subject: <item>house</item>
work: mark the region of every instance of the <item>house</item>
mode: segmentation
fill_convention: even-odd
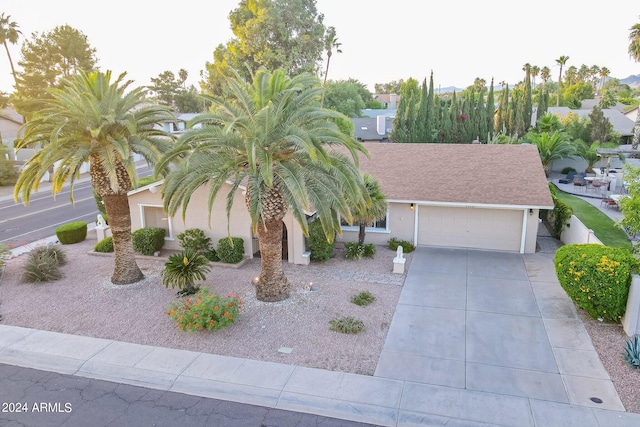
[[[360,169],[378,179],[389,203],[387,215],[367,228],[366,242],[384,245],[392,236],[419,245],[473,248],[528,253],[535,252],[540,209],[553,209],[553,204],[536,147],[531,145],[441,144],[390,144],[370,143],[365,145],[371,156],[360,158]],[[187,228],[201,228],[215,241],[230,234],[244,239],[246,256],[253,257],[258,251],[258,243],[252,233],[242,187],[234,197],[233,211],[227,221],[225,205],[228,192],[222,191],[214,202],[210,223],[207,217],[207,188],[199,188],[193,196],[185,214],[185,223],[180,216],[169,218],[162,209],[160,182],[129,192],[129,200],[133,230],[147,226],[163,227],[166,231],[166,247],[178,249],[177,235]],[[307,264],[309,259],[306,241],[301,229],[288,212],[284,222],[285,226],[283,248],[284,257],[291,263]],[[357,227],[344,223],[340,241],[357,241]]]
[[[1,142],[11,148],[9,151],[9,155],[12,160],[15,160],[15,157],[13,147],[13,142],[18,136],[19,130],[24,123],[24,118],[13,109],[8,108],[0,110],[0,134]]]
[[[539,209],[553,209],[553,204],[536,146],[531,145],[471,144],[365,144],[371,157],[360,159],[360,169],[376,178],[387,197],[389,206],[387,216],[367,229],[366,242],[383,244],[391,237],[409,241],[417,245],[472,248],[511,251],[524,253],[535,252]],[[357,228],[346,226],[340,239],[344,241],[357,240]]]
[[[634,121],[629,118],[619,110],[607,108],[602,110],[603,114],[611,123],[614,131],[620,134],[622,140],[621,143],[626,144],[633,135]],[[561,119],[567,116],[570,112],[576,114],[582,118],[588,119],[590,114],[592,113],[592,109],[571,109],[567,107],[549,107],[546,113],[551,113],[558,116]]]
[[[626,117],[633,121],[635,123],[639,113],[639,107],[636,106],[636,107],[630,109],[624,113]]]
[[[397,94],[373,94],[372,96],[373,100],[379,101],[383,105],[385,109],[397,109],[401,96]]]

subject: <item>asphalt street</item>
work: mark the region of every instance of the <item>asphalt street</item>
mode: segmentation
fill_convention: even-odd
[[[203,426],[224,427],[362,427],[374,425],[275,409],[146,388],[86,378],[0,364],[0,425],[7,427],[41,427],[46,426],[83,427],[162,426],[199,427]]]

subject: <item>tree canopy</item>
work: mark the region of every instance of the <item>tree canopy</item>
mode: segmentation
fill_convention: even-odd
[[[273,70],[283,68],[289,76],[293,76],[306,72],[316,75],[322,62],[322,55],[324,51],[327,29],[323,23],[324,15],[317,11],[316,0],[241,0],[240,5],[229,14],[229,18],[234,37],[225,44],[218,45],[214,52],[214,62],[206,64],[207,76],[203,84],[210,93],[220,94],[225,75],[233,68],[245,78],[250,78],[251,73],[262,67]]]
[[[194,86],[186,87],[185,83],[188,77],[188,73],[185,69],[180,69],[177,76],[171,71],[165,71],[161,73],[155,78],[151,78],[152,85],[147,88],[154,93],[156,101],[163,105],[170,106],[179,112],[184,113],[194,113],[203,111],[203,101],[199,99],[197,90]]]
[[[90,72],[96,69],[97,59],[95,54],[96,50],[90,46],[87,36],[78,30],[68,25],[62,25],[47,33],[34,33],[31,39],[26,40],[21,49],[21,58],[17,63],[22,67],[22,71],[17,73],[18,79],[17,89],[11,98],[11,102],[18,112],[28,118],[36,111],[44,107],[43,100],[51,98],[46,89],[58,87],[62,79],[70,78],[81,71]]]

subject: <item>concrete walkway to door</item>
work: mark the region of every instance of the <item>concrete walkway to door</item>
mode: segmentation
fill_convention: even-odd
[[[473,250],[419,247],[414,255],[375,375],[379,377],[407,381],[404,392],[404,421],[410,424],[446,423],[454,420],[460,425],[481,425],[546,426],[588,426],[639,425],[640,419],[636,414],[624,413],[624,408],[572,303],[556,279],[551,254],[522,254]],[[426,421],[424,413],[433,414]],[[409,415],[415,410],[415,420]]]

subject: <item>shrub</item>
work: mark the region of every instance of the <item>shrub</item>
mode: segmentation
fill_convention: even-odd
[[[615,248],[594,244],[575,244],[563,246],[556,251],[554,262],[557,276],[560,284],[577,306],[587,311],[591,317],[616,322],[620,320],[625,311],[629,288],[631,281],[631,273],[638,270],[638,263],[629,251],[621,248]]]
[[[209,261],[216,262],[220,260],[215,249],[214,249],[210,238],[206,236],[203,230],[196,228],[188,229],[181,233],[177,237],[181,247],[184,249],[193,249],[206,257]]]
[[[561,173],[565,175],[569,173],[570,172],[576,172],[575,168],[569,166],[562,169]]]
[[[219,330],[233,323],[239,316],[243,304],[238,295],[231,293],[226,298],[214,294],[210,294],[208,288],[205,287],[198,291],[193,300],[189,298],[172,302],[169,307],[168,315],[178,324],[178,328],[184,331],[194,332],[200,330]]]
[[[112,237],[106,237],[95,245],[94,250],[96,252],[105,253],[109,253],[114,252],[113,239]]]
[[[61,244],[73,244],[81,242],[85,240],[87,233],[87,223],[83,221],[78,221],[62,225],[55,230],[56,235],[58,239]]]
[[[310,260],[316,262],[324,262],[331,258],[334,254],[335,240],[335,233],[331,242],[328,241],[320,221],[319,220],[315,220],[309,224],[309,233],[308,242],[310,250]]]
[[[10,247],[0,243],[0,269],[4,266],[4,262],[11,254],[11,252]],[[1,273],[0,276],[1,278]]]
[[[330,320],[330,330],[347,334],[356,334],[364,330],[364,323],[360,320],[350,316],[345,317],[343,316],[336,316],[334,319]]]
[[[365,244],[364,246],[360,246],[357,242],[345,242],[345,258],[351,260],[358,260],[364,257],[368,257],[370,258],[374,256],[376,251],[374,244]]]
[[[167,287],[178,287],[180,290],[179,294],[186,295],[195,293],[198,289],[194,284],[196,280],[206,280],[206,273],[210,271],[209,260],[203,255],[192,249],[186,249],[181,252],[176,254],[170,255],[161,273],[162,279],[162,283]]]
[[[391,238],[388,243],[389,245],[389,249],[396,251],[398,247],[398,246],[402,246],[403,250],[403,253],[410,253],[414,251],[415,250],[415,246],[409,242],[405,240],[400,240],[395,238]]]
[[[30,252],[30,256],[37,257],[49,257],[53,259],[58,266],[66,265],[67,260],[67,255],[61,247],[53,245],[48,245],[44,246],[40,246],[35,248]]]
[[[34,250],[29,253],[29,257],[24,267],[23,280],[30,283],[38,283],[51,281],[60,279],[62,275],[58,267],[66,262],[66,255],[62,249],[52,246],[43,246]]]
[[[230,238],[223,238],[218,241],[217,251],[216,252],[217,256],[221,262],[235,264],[242,261],[244,253],[244,239],[237,237]]]
[[[159,181],[160,179],[152,175],[150,176],[142,177],[137,180],[137,184],[136,188],[140,188]]]
[[[4,145],[0,144],[0,186],[5,186],[14,185],[18,178],[19,173],[14,166],[14,162],[4,156],[9,149]]]
[[[351,302],[357,305],[361,306],[365,306],[369,305],[374,302],[376,298],[369,292],[367,291],[363,291],[356,295],[355,295],[351,298]]]
[[[628,365],[632,369],[640,369],[640,335],[636,334],[626,342],[625,350],[623,353],[624,358]]]
[[[144,255],[152,255],[156,252],[161,250],[164,244],[165,231],[163,228],[151,227],[146,227],[137,230],[132,233],[132,239],[133,247],[135,251]]]
[[[557,197],[557,188],[551,183],[549,183],[549,187],[554,205],[554,210],[546,210],[546,221],[552,225],[552,236],[559,239],[562,232],[565,226],[569,221],[573,213],[573,209],[566,203]]]

